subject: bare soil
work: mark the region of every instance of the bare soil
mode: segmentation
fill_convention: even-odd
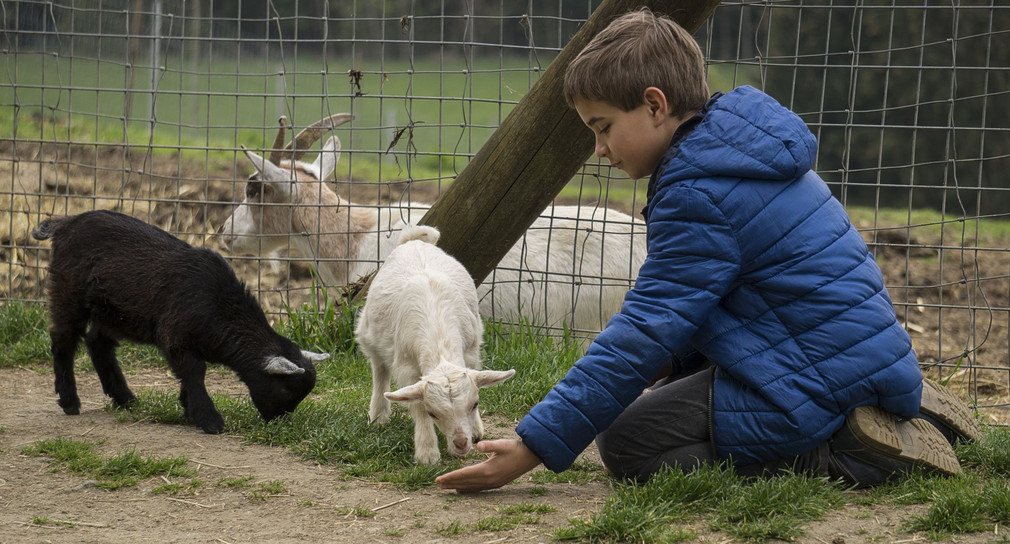
[[[238,436],[204,434],[195,427],[122,421],[105,409],[105,400],[93,372],[80,373],[79,388],[84,405],[80,416],[65,416],[56,404],[51,373],[28,369],[0,369],[0,544],[28,542],[435,542],[545,542],[572,518],[584,518],[599,510],[609,494],[608,483],[537,485],[526,477],[500,490],[472,495],[441,491],[434,487],[406,493],[386,484],[345,477],[340,467],[308,463],[286,449],[244,443]],[[0,298],[40,299],[48,251],[37,249],[28,234],[40,217],[104,208],[128,212],[196,244],[217,247],[213,236],[242,194],[246,172],[229,164],[208,164],[134,154],[117,149],[62,145],[46,146],[0,143]],[[995,424],[1010,421],[1007,312],[986,313],[985,307],[1007,308],[1010,291],[1005,285],[1010,255],[1003,251],[964,253],[946,250],[942,259],[934,248],[948,242],[912,236],[897,240],[863,232],[875,250],[888,285],[910,286],[890,291],[924,365],[950,361],[968,348],[971,357],[952,378],[951,386]],[[160,478],[115,491],[102,490],[81,476],[51,470],[48,459],[23,455],[22,448],[56,436],[94,441],[104,455],[117,455],[134,449],[143,456],[188,457],[203,484],[191,494],[153,494],[154,487],[167,483]],[[924,542],[925,536],[901,533],[900,525],[917,509],[851,505],[809,525],[801,543]],[[307,300],[311,278],[302,266],[258,267],[256,262],[237,259],[232,263],[268,309]],[[453,536],[440,531],[454,522],[470,527],[478,519],[497,516],[503,507],[520,503],[548,504],[557,509],[536,523],[496,532],[466,530]],[[379,190],[344,180],[337,185],[343,196],[362,203],[398,196],[403,185]],[[145,370],[128,377],[132,387],[176,390],[176,383],[166,370]],[[247,394],[238,382],[208,374],[208,389],[238,395]],[[411,184],[411,200],[433,201],[437,193],[432,185]],[[285,492],[264,497],[255,494],[256,483],[282,482]],[[699,542],[727,542],[727,537],[698,526]],[[955,538],[960,542],[983,542],[1001,537],[996,533]],[[253,487],[231,487],[218,482],[248,477]],[[993,278],[972,289],[956,280],[962,278]],[[492,434],[510,436],[511,424],[501,423]],[[596,463],[596,451],[589,449],[584,458]]]
[[[194,426],[125,421],[107,408],[94,372],[78,373],[83,408],[80,416],[65,416],[57,405],[50,372],[33,369],[0,369],[4,392],[0,397],[0,543],[89,543],[130,542],[139,544],[173,542],[222,543],[308,542],[407,543],[445,542],[474,543],[550,543],[557,528],[569,526],[569,519],[585,519],[599,511],[609,495],[609,482],[535,484],[528,475],[501,489],[475,494],[459,494],[432,487],[406,492],[387,484],[347,477],[338,466],[324,466],[305,461],[284,448],[245,443],[240,436],[205,434]],[[156,494],[153,489],[167,483],[185,483],[193,478],[152,478],[111,492],[95,486],[93,481],[66,471],[54,471],[48,458],[22,454],[23,448],[57,437],[93,442],[104,457],[133,451],[145,457],[186,457],[202,485],[186,493]],[[798,542],[842,544],[929,541],[922,534],[907,534],[900,529],[905,521],[924,507],[857,506],[855,492],[848,506],[808,525]],[[556,511],[543,514],[537,522],[499,531],[473,530],[476,520],[499,517],[504,507],[519,504],[551,505]],[[167,369],[146,369],[127,377],[133,388],[178,389]],[[209,373],[208,386],[213,393],[245,394],[240,382],[220,373]],[[732,542],[725,534],[709,531],[702,520],[687,526],[699,532],[695,542]],[[954,537],[955,542],[987,542],[999,537],[990,533]],[[258,493],[260,484],[282,483],[280,494]],[[488,434],[510,436],[510,428],[499,424]],[[600,462],[592,447],[580,459],[593,463]],[[448,536],[445,529],[457,522],[464,530]],[[247,479],[248,486],[229,486],[222,482]],[[475,453],[472,463],[483,458]]]
[[[194,426],[154,424],[141,421],[122,422],[105,407],[105,400],[94,372],[79,373],[79,389],[83,404],[80,416],[65,416],[56,404],[51,374],[29,369],[3,369],[0,374],[5,390],[0,406],[0,543],[44,542],[426,542],[442,538],[435,532],[455,521],[468,525],[481,518],[496,516],[501,507],[519,503],[553,504],[558,508],[535,525],[524,525],[502,533],[466,534],[447,540],[478,543],[505,537],[510,542],[537,542],[550,540],[553,527],[567,525],[567,518],[585,516],[597,510],[609,491],[606,483],[581,485],[549,484],[545,495],[534,497],[529,490],[540,486],[525,480],[496,492],[465,496],[430,488],[405,493],[390,485],[345,477],[338,466],[323,466],[305,461],[286,449],[244,443],[239,436],[205,434]],[[154,478],[114,491],[103,490],[84,477],[64,471],[52,471],[49,458],[23,455],[22,448],[56,436],[92,442],[106,458],[132,451],[147,457],[187,457],[202,485],[190,492],[157,495],[151,490],[166,483],[167,478]],[[149,370],[127,377],[134,390],[149,387],[176,390],[175,380],[166,372]],[[211,372],[211,392],[243,394],[241,384]],[[285,490],[277,495],[257,493],[260,484],[280,482]],[[221,481],[247,478],[249,485],[233,487]]]

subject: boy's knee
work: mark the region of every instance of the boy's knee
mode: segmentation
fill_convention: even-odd
[[[631,478],[638,479],[642,478],[641,471],[633,467],[631,456],[627,455],[624,447],[625,441],[621,440],[617,431],[612,427],[597,435],[596,443],[604,468],[613,476],[619,478]]]

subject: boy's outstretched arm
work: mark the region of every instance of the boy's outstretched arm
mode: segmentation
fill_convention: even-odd
[[[493,454],[485,461],[444,474],[436,478],[436,482],[444,489],[454,489],[461,492],[473,492],[501,487],[528,472],[540,464],[540,459],[519,440],[501,439],[480,442],[475,446],[479,452]]]

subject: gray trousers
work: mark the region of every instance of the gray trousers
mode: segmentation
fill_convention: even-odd
[[[615,476],[643,481],[666,466],[677,466],[686,473],[702,465],[713,465],[719,462],[711,432],[712,394],[715,367],[708,365],[689,375],[666,378],[658,382],[629,406],[608,429],[598,435],[596,441],[604,465]],[[867,487],[881,484],[894,474],[892,470],[865,463],[842,451],[833,451],[832,439],[809,451],[791,458],[744,466],[734,465],[735,473],[742,476],[771,476],[785,472],[802,473],[841,479],[852,486]],[[849,445],[850,440],[840,441]],[[844,428],[839,434],[848,432]]]

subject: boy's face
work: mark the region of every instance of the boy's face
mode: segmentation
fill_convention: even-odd
[[[667,149],[680,120],[668,117],[664,98],[662,107],[657,108],[655,104],[648,101],[631,111],[625,111],[606,102],[586,99],[576,99],[575,107],[584,123],[593,131],[596,137],[595,155],[607,158],[612,166],[625,171],[631,179],[639,179],[651,175]]]

